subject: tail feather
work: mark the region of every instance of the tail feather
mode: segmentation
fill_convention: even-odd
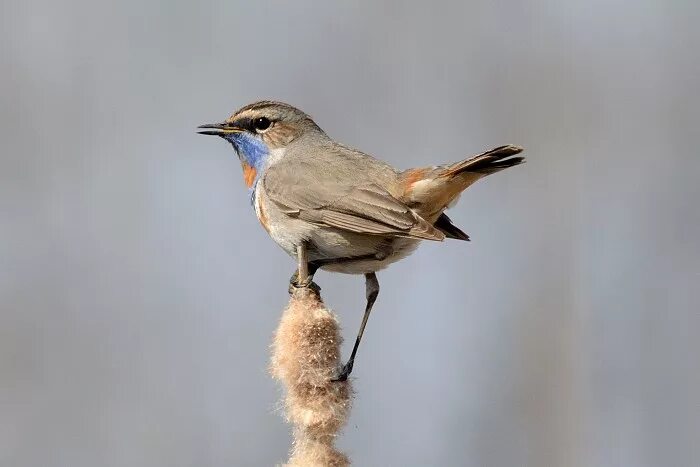
[[[505,145],[493,149],[463,161],[454,164],[446,169],[441,176],[446,177],[452,177],[467,172],[487,175],[523,163],[526,159],[523,157],[512,157],[522,152],[524,148],[514,145]]]
[[[454,164],[427,168],[410,169],[399,175],[398,188],[400,195],[399,199],[414,210],[422,217],[430,222],[435,222],[434,226],[448,237],[457,239],[468,240],[468,236],[452,224],[448,217],[443,214],[444,210],[452,205],[462,192],[473,183],[485,176],[516,165],[523,163],[525,158],[517,155],[522,152],[523,148],[513,145],[504,145]]]
[[[434,227],[444,233],[447,238],[459,239],[460,240],[469,241],[470,239],[468,235],[459,228],[453,224],[450,218],[446,214],[442,213],[434,224]]]

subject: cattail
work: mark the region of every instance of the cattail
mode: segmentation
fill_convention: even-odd
[[[338,375],[340,364],[340,348],[341,340],[338,321],[333,313],[325,307],[318,294],[309,288],[294,289],[290,301],[281,318],[272,346],[271,372],[273,377],[281,382],[285,390],[285,417],[293,426],[293,445],[287,467],[307,467],[350,466],[349,458],[334,447],[335,439],[348,419],[351,406],[352,389],[349,381],[332,381]]]

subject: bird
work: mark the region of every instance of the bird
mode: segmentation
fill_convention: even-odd
[[[503,145],[454,163],[399,170],[374,157],[336,142],[321,129],[308,114],[291,105],[279,101],[263,100],[241,107],[223,122],[198,126],[198,134],[219,136],[229,142],[239,158],[253,209],[261,225],[278,245],[297,261],[297,268],[290,280],[290,288],[319,288],[312,280],[318,269],[341,273],[365,275],[366,307],[350,357],[339,369],[334,381],[345,381],[352,372],[359,346],[370,314],[379,293],[379,284],[376,272],[410,255],[423,240],[442,241],[447,238],[469,242],[469,236],[454,224],[445,212],[469,186],[483,177],[523,163],[522,146]]]

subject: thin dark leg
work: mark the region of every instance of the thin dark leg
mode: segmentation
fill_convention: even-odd
[[[321,288],[313,281],[313,277],[318,269],[326,265],[335,264],[340,264],[368,259],[375,259],[377,258],[376,254],[370,254],[353,257],[321,259],[305,263],[308,273],[306,282],[299,281],[299,272],[302,267],[300,266],[305,254],[301,250],[306,248],[306,244],[299,247],[297,255],[298,263],[298,267],[293,274],[290,279],[289,293],[291,294],[295,288],[301,288],[310,287],[318,293],[320,293]]]
[[[350,357],[347,363],[343,366],[339,375],[334,381],[345,381],[351,373],[353,368],[354,362],[367,322],[373,306],[377,298],[379,291],[379,285],[375,272],[365,274],[366,282],[366,294],[367,302],[366,307],[358,334]]]

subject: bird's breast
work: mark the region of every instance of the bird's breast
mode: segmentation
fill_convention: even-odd
[[[314,226],[301,220],[289,216],[285,213],[281,211],[279,207],[266,196],[263,183],[256,183],[253,189],[252,201],[256,216],[263,227],[274,241],[285,251],[292,256],[296,255],[296,246],[307,240],[310,236]]]
[[[261,194],[262,190],[259,183],[256,183],[253,194],[253,206],[257,217],[260,223],[265,230],[270,234],[270,229],[269,218],[265,206],[265,202],[262,198]]]

